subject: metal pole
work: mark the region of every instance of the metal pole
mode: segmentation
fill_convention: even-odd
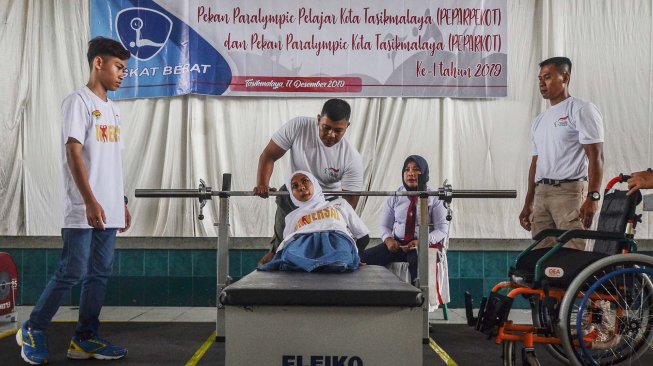
[[[224,306],[220,301],[220,297],[222,292],[228,284],[228,261],[229,239],[229,195],[222,195],[219,199],[219,221],[216,225],[218,226],[217,249],[217,283],[216,302],[217,306],[216,327],[216,342],[223,342],[226,340],[225,317],[225,310]],[[231,184],[231,174],[225,173],[223,176],[223,182],[222,191],[229,191]]]
[[[423,344],[429,344],[429,323],[428,319],[429,303],[429,284],[428,261],[429,232],[428,201],[428,196],[421,196],[419,199],[420,216],[419,231],[418,258],[418,271],[419,287],[425,300],[422,305],[423,315]]]
[[[325,191],[324,194],[330,196],[336,195],[337,196],[435,196],[443,198],[446,196],[453,198],[516,198],[516,190],[454,190],[449,194],[439,191]],[[255,196],[252,191],[203,191],[199,189],[135,189],[135,197],[146,198],[161,198],[190,197],[204,199],[209,199],[213,196]],[[289,195],[289,191],[275,191],[268,194],[274,196]]]

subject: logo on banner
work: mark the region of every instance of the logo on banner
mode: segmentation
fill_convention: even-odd
[[[160,12],[151,9],[139,7],[125,9],[119,12],[116,17],[116,30],[123,46],[137,59],[142,61],[146,61],[157,55],[163,48],[168,40],[172,30],[172,20],[168,17]]]

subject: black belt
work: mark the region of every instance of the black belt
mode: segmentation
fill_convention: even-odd
[[[559,180],[544,178],[536,182],[536,184],[554,185],[555,186],[562,184],[560,183],[565,183],[583,181],[587,181],[587,177],[580,177],[582,178],[572,179],[565,179]]]

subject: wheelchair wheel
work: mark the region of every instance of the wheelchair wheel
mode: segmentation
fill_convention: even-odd
[[[503,352],[502,356],[503,360],[503,365],[506,366],[515,366],[516,364],[516,353],[515,348],[516,350],[515,342],[513,341],[504,341],[502,344],[503,348]]]
[[[623,254],[608,257],[595,262],[580,273],[570,285],[561,303],[558,332],[569,361],[574,365],[611,365],[626,361],[634,362],[649,348],[649,344],[653,339],[653,257],[637,254]]]
[[[531,312],[533,325],[537,327],[547,328],[551,330],[552,335],[556,336],[556,329],[551,316],[548,310],[544,305],[543,301],[536,296],[532,296],[530,299]],[[569,364],[565,351],[562,345],[554,344],[546,344],[544,347],[548,353],[558,361],[566,365]]]

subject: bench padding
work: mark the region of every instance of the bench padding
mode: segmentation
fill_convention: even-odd
[[[225,305],[249,306],[256,305],[264,305],[339,306],[399,306],[414,307],[421,306],[423,298],[420,290],[402,281],[383,266],[366,265],[353,272],[345,273],[314,273],[278,271],[274,272],[254,271],[236,282],[226,287],[220,296],[220,302]]]

